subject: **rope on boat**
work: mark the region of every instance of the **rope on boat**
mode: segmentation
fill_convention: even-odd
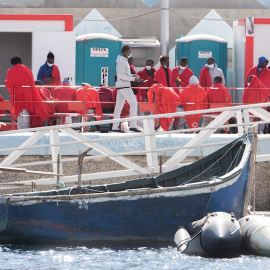
[[[204,214],[204,217],[206,215],[210,202],[212,198],[212,196],[215,190],[216,186],[216,177],[214,177],[215,183],[210,195],[210,197],[207,204]]]
[[[236,162],[234,163],[237,163],[238,159],[240,156],[241,151],[242,147],[243,143],[244,145],[244,140],[241,146],[237,152],[231,163],[226,172],[227,173],[228,173],[235,159],[237,158]]]
[[[208,171],[210,169],[224,157],[240,140],[244,141],[241,143],[243,144],[245,140],[241,139],[243,138],[238,138],[230,148],[218,159],[210,166],[206,169],[197,175],[183,183],[182,185],[184,185],[195,179],[200,176],[204,173]]]

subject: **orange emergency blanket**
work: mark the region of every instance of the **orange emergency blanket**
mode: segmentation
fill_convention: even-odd
[[[34,82],[34,78],[31,70],[26,66],[21,64],[17,64],[8,70],[6,79],[5,84],[8,89],[12,99],[14,99],[15,103],[13,111],[14,115],[15,113],[15,118],[17,118],[19,113],[24,109],[29,111],[30,115],[38,115],[42,121],[46,120],[49,116],[44,104],[39,94]],[[29,87],[21,87],[23,86],[31,86]]]
[[[198,85],[188,85],[180,94],[180,101],[183,105],[184,111],[189,111],[207,109],[208,107],[207,94],[205,90],[201,87]],[[199,125],[200,119],[202,115],[203,114],[196,114],[194,115],[188,115],[187,114],[186,119],[188,126],[188,128],[197,128]]]
[[[149,87],[148,94],[147,92],[149,102],[155,102],[157,107],[157,114],[175,113],[176,112],[176,108],[179,104],[179,96],[172,89],[164,87],[162,84],[154,84],[150,89]],[[163,130],[168,130],[172,120],[172,118],[161,118],[160,120],[160,124]]]

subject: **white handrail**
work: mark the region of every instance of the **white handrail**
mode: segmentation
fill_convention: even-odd
[[[57,175],[56,168],[56,156],[62,147],[67,145],[82,144],[88,147],[93,147],[99,154],[98,155],[85,157],[86,160],[96,158],[104,157],[112,159],[126,168],[124,170],[94,174],[88,174],[83,175],[84,180],[92,180],[94,176],[98,179],[123,175],[145,175],[159,172],[158,152],[169,151],[177,151],[172,157],[161,166],[164,171],[168,171],[178,166],[180,162],[194,150],[199,147],[207,147],[220,144],[218,143],[204,143],[217,129],[227,127],[242,127],[246,130],[250,125],[249,114],[250,112],[263,120],[255,123],[270,123],[270,113],[260,107],[270,106],[270,103],[257,104],[218,108],[158,115],[140,116],[133,118],[127,118],[89,122],[54,126],[11,131],[4,131],[0,132],[0,136],[3,138],[22,133],[28,133],[30,137],[20,146],[11,147],[7,148],[1,147],[0,152],[13,151],[9,156],[0,163],[0,167],[25,167],[37,165],[54,164],[53,171],[47,173]],[[191,129],[157,132],[154,129],[154,123],[153,119],[159,118],[184,117],[185,115],[200,114],[210,114],[220,112],[212,122],[207,127]],[[139,120],[143,120],[145,133],[119,134],[114,133],[93,139],[89,138],[84,134],[78,133],[72,129],[84,126],[89,126],[120,122],[130,121],[134,119]],[[182,146],[164,148],[158,148],[156,144],[156,139],[159,135],[180,133],[188,131],[199,131],[198,134],[191,135],[191,139],[186,145]],[[110,140],[133,139],[135,137],[140,138],[144,138],[145,149],[128,152],[117,153],[106,147],[102,143]],[[44,148],[46,147],[51,148],[54,156],[51,161],[31,162],[28,164],[13,164],[19,157],[28,150]],[[128,155],[136,155],[147,155],[147,166],[144,168],[125,158]],[[18,182],[18,186],[22,183],[29,186],[31,182],[38,183],[47,183],[52,185],[56,185],[56,178],[51,178]],[[41,145],[34,144],[47,133],[49,133],[50,143]],[[73,142],[62,142],[59,133],[63,133],[76,141]],[[78,176],[64,176],[62,181],[75,182]],[[232,117],[236,117],[238,124],[227,125],[223,125]],[[71,158],[64,159],[60,158],[60,163],[76,160]],[[265,136],[263,140],[270,139],[270,136]],[[9,186],[2,186],[0,189],[9,188]],[[263,160],[270,158],[264,155]],[[17,187],[14,183],[12,187]]]

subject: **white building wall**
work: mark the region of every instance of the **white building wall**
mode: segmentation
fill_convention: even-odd
[[[51,21],[47,20],[45,21],[37,20],[39,21],[31,20],[0,20],[0,29],[1,31],[10,32],[14,32],[28,29],[30,31],[39,31],[64,32],[65,30],[65,21]]]
[[[234,79],[235,83],[235,87],[244,87],[245,69],[245,36],[246,32],[245,29],[245,25],[240,25],[242,26],[235,26],[234,28],[235,38],[235,42],[234,49],[235,47],[234,63],[235,77]],[[237,90],[233,91],[233,98],[234,102],[238,102],[241,103],[242,101],[243,90]]]
[[[75,32],[38,32],[34,31],[32,37],[32,69],[34,77],[36,80],[40,66],[44,64],[47,58],[48,51],[52,51],[55,56],[55,63],[58,67],[60,71],[62,81],[65,78],[69,77],[72,85],[75,85],[75,65],[76,49]]]
[[[261,56],[265,56],[269,61],[270,57],[270,51],[269,47],[270,41],[270,37],[268,33],[270,33],[270,25],[266,24],[255,24],[254,27],[254,47],[253,62],[253,66],[257,65],[258,63],[258,58]]]

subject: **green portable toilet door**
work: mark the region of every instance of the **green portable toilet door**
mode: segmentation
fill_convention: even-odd
[[[195,41],[191,41],[189,45],[189,60],[188,58],[189,63],[189,67],[193,72],[195,76],[199,78],[200,74],[200,72],[203,67],[207,62],[207,58],[212,57],[214,57],[216,63],[219,67],[220,57],[220,43],[218,42],[207,40],[197,40]]]
[[[84,62],[84,81],[91,84],[93,86],[99,86],[100,84],[104,84],[111,87],[115,85],[114,77],[116,73],[116,65],[117,51],[116,53],[117,42],[110,40],[95,39],[91,39],[86,41],[84,51],[85,49]]]

